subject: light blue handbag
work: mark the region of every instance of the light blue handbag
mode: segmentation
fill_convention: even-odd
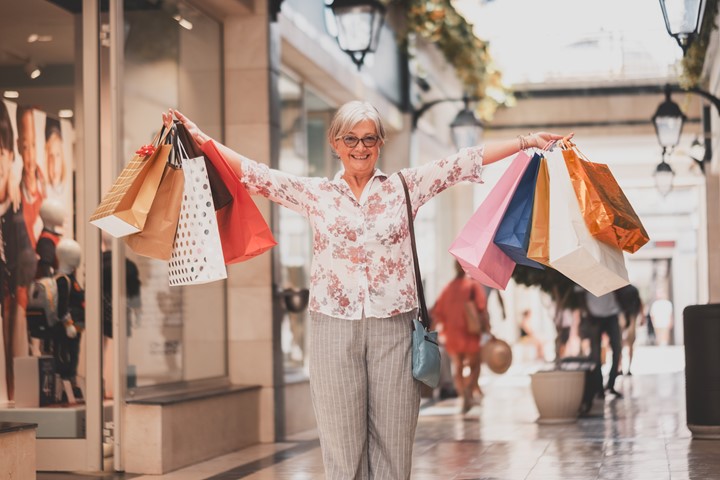
[[[419,305],[417,316],[413,321],[412,344],[412,373],[414,378],[432,388],[436,388],[439,384],[441,359],[438,341],[438,332],[429,330],[430,324],[428,311],[426,306],[420,272],[415,240],[411,203],[406,182],[402,174],[398,172],[405,194],[415,274]]]

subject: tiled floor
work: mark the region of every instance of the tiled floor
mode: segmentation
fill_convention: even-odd
[[[602,416],[581,419],[570,425],[540,425],[536,422],[537,414],[530,391],[528,373],[538,365],[516,365],[502,376],[484,374],[481,381],[486,397],[465,416],[460,415],[457,400],[446,400],[423,407],[416,437],[413,480],[440,479],[548,479],[605,479],[652,480],[675,479],[720,480],[720,441],[693,441],[685,424],[685,402],[682,347],[642,347],[636,357],[633,376],[619,377],[619,389],[626,395],[621,399],[607,398]],[[308,432],[285,443],[258,445],[162,476],[142,476],[120,475],[95,478],[147,480],[314,479],[324,479],[318,442],[314,432]],[[37,480],[69,480],[94,478],[41,473]]]

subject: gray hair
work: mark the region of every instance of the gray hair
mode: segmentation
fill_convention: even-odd
[[[386,133],[384,125],[379,113],[375,107],[368,102],[358,101],[350,101],[341,106],[335,114],[328,130],[328,140],[332,146],[335,140],[345,135],[351,131],[355,125],[365,120],[371,120],[375,125],[377,134],[381,142],[384,143],[386,137]]]

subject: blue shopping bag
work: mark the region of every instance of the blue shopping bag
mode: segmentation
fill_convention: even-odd
[[[535,185],[542,155],[536,153],[531,160],[522,177],[512,197],[494,237],[494,243],[507,255],[517,263],[535,268],[544,269],[543,265],[527,258],[527,254],[530,237]]]

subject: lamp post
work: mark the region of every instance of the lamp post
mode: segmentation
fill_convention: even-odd
[[[684,123],[687,118],[677,104],[671,100],[671,86],[665,85],[665,101],[660,104],[652,118],[659,144],[663,149],[663,155],[668,151],[670,151],[678,144]]]
[[[669,34],[676,39],[684,54],[686,53],[690,45],[698,35],[701,29],[703,16],[705,9],[706,0],[660,0],[660,4],[666,28]]]
[[[484,128],[482,123],[469,106],[470,102],[479,100],[475,97],[471,97],[466,95],[462,98],[458,99],[443,99],[435,100],[425,103],[412,112],[412,129],[416,129],[420,117],[428,110],[435,105],[446,102],[457,102],[461,101],[465,104],[450,124],[452,138],[456,148],[460,149],[478,145],[481,141]]]
[[[663,153],[661,163],[657,165],[654,175],[655,185],[658,192],[664,197],[672,190],[674,176],[675,174],[671,167],[665,160],[665,156]]]
[[[663,149],[663,157],[655,172],[656,185],[661,194],[665,195],[671,190],[674,173],[665,160],[665,155],[675,147],[679,141],[686,117],[677,104],[670,99],[672,91],[693,93],[701,96],[710,102],[720,115],[720,98],[716,97],[708,92],[697,87],[692,87],[686,90],[668,85],[664,88],[665,94],[665,101],[661,103],[652,118],[659,144]],[[705,163],[712,158],[712,143],[710,119],[710,109],[708,105],[703,105],[703,124],[704,150],[701,159],[691,156],[700,166],[701,171],[705,174]],[[663,193],[666,188],[664,184],[668,178],[671,182],[667,192]],[[695,151],[699,150],[695,140],[691,149]],[[659,181],[658,174],[664,180]]]
[[[384,5],[376,0],[333,0],[328,6],[333,15],[335,25],[336,39],[340,48],[349,55],[360,71],[367,53],[375,52],[377,48],[386,10]]]

